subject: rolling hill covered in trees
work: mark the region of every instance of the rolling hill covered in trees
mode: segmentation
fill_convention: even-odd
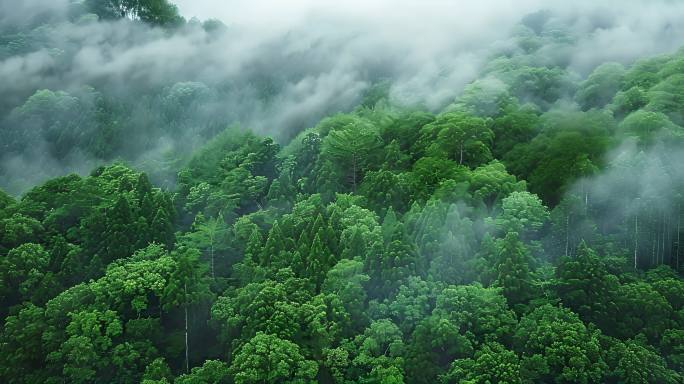
[[[246,30],[214,20],[185,20],[167,0],[31,0],[19,6],[0,1],[0,139],[0,380],[4,383],[470,383],[684,383],[684,252],[681,245],[684,192],[684,51],[663,43],[669,35],[677,45],[677,26],[666,21],[683,9],[676,4],[656,1],[646,7],[663,10],[664,20],[649,12],[648,39],[659,35],[658,53],[644,48],[606,60],[591,48],[624,28],[622,16],[608,17],[602,7],[584,17],[551,7],[520,15],[485,50],[468,56],[474,69],[468,73],[461,51],[412,77],[412,60],[400,61],[398,45],[379,53],[360,46],[358,38],[326,30],[312,36],[294,28],[289,33],[245,42]],[[351,52],[365,52],[351,61],[340,63]]]

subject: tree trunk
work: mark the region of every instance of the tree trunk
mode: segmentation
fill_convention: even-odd
[[[658,234],[654,233],[652,243],[652,251],[651,264],[652,266],[656,264],[655,260],[656,256],[656,245],[658,242],[657,235]]]
[[[188,336],[188,315],[187,292],[187,281],[184,286],[185,300],[184,310],[185,314],[185,361],[186,373],[189,373],[189,359]]]
[[[214,264],[215,266],[214,259],[214,242],[213,235],[210,240],[210,245],[211,265],[211,275],[213,280],[215,277],[215,269]]]
[[[638,212],[635,216],[635,222],[634,243],[634,268],[636,271],[637,267],[637,263],[638,243]]]
[[[566,239],[565,250],[565,254],[566,258],[568,256],[569,240],[569,222],[570,214],[566,215]]]
[[[659,241],[659,245],[658,246],[660,250],[659,254],[658,265],[662,265],[664,262],[664,255],[665,251],[664,246],[664,240],[665,236],[664,232],[661,232],[660,237],[658,240]]]
[[[459,164],[463,165],[463,142],[461,142],[460,145],[460,157]]]
[[[352,166],[352,174],[353,178],[352,182],[353,186],[353,191],[356,192],[356,188],[357,170],[357,161],[356,156],[353,157]]]
[[[679,204],[678,207],[677,213],[678,217],[677,226],[677,238],[676,259],[676,269],[678,273],[679,271],[679,264],[680,242],[680,235],[681,215],[681,204]]]
[[[659,255],[658,265],[662,264],[664,260],[664,255],[665,251],[664,247],[665,231],[664,214],[663,217],[662,229],[659,240],[659,245],[658,245],[660,250]]]

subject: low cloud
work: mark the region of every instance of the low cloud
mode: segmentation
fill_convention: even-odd
[[[291,2],[256,1],[182,0],[176,2],[185,18],[220,18],[228,28],[207,32],[197,20],[172,33],[131,21],[97,22],[88,17],[66,22],[71,8],[67,0],[33,0],[18,2],[0,0],[0,31],[7,34],[23,25],[35,27],[25,47],[0,55],[0,114],[6,131],[8,114],[39,89],[63,90],[74,94],[86,85],[123,99],[141,100],[179,82],[200,82],[216,91],[212,116],[199,116],[197,120],[203,123],[209,120],[227,125],[238,123],[284,142],[328,114],[353,109],[370,85],[379,80],[390,80],[393,101],[402,104],[421,104],[436,112],[452,102],[467,84],[476,79],[493,55],[521,53],[517,44],[523,16],[538,12],[532,24],[549,37],[556,29],[568,32],[570,42],[547,44],[528,60],[537,65],[562,65],[584,76],[603,61],[616,61],[628,64],[639,57],[672,51],[682,44],[684,4],[664,0],[648,2],[550,2],[542,0],[455,2],[437,0],[419,1],[322,1],[302,0]],[[182,149],[189,139],[183,134],[172,138],[171,148]],[[81,167],[59,160],[63,165],[54,175]],[[4,170],[12,166],[16,153],[5,155]],[[144,121],[136,124],[153,131]],[[158,151],[153,142],[148,150]],[[134,157],[147,157],[143,152]]]

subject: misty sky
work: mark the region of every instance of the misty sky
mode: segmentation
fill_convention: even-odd
[[[302,0],[284,1],[262,0],[243,1],[235,0],[176,0],[176,4],[185,18],[197,17],[202,20],[216,17],[228,24],[257,31],[261,34],[287,32],[305,27],[314,35],[327,26],[339,32],[357,31],[371,40],[377,39],[390,46],[403,45],[411,49],[424,60],[426,66],[448,47],[476,55],[478,50],[502,43],[502,39],[510,34],[512,28],[523,16],[539,10],[550,10],[554,15],[554,22],[565,28],[569,27],[583,36],[577,43],[571,67],[584,74],[594,68],[597,62],[618,61],[627,64],[636,58],[675,50],[680,47],[684,29],[680,21],[684,16],[684,2],[667,0],[642,1],[638,0],[607,0],[603,1],[579,0],[571,2],[554,0],[489,0],[467,1],[423,0],[370,0],[364,1]]]
[[[460,22],[470,23],[475,15],[491,17],[497,14],[516,14],[525,10],[533,10],[543,3],[538,0],[524,0],[520,1],[504,0],[486,0],[475,2],[432,0],[415,1],[399,0],[371,0],[367,1],[351,0],[340,1],[326,0],[292,0],[288,1],[258,0],[249,1],[229,0],[176,0],[175,3],[184,17],[189,18],[195,17],[202,19],[216,18],[221,20],[240,24],[279,25],[294,24],[311,15],[329,14],[360,19],[370,19],[379,24],[396,21],[408,22],[421,20],[418,16],[431,16],[438,18],[430,21],[437,22],[443,17],[437,17],[447,9],[454,16],[464,17]],[[482,17],[479,21],[486,21]]]

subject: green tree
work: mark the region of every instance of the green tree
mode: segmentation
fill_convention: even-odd
[[[505,299],[498,288],[486,288],[476,286],[448,286],[436,297],[436,306],[433,313],[443,319],[447,319],[460,328],[460,332],[465,335],[475,346],[487,342],[493,342],[508,343],[516,325],[515,314],[509,309]]]
[[[615,325],[606,334],[626,339],[631,338],[640,333],[644,334],[653,342],[660,339],[665,331],[672,327],[671,318],[673,314],[673,309],[666,299],[650,285],[644,282],[636,282],[622,285],[616,290],[616,300],[619,316]]]
[[[104,276],[88,285],[98,303],[105,304],[110,308],[124,315],[134,316],[138,317],[142,314],[161,313],[166,289],[171,284],[178,265],[175,259],[168,255],[162,246],[155,244],[149,246],[137,252],[129,258],[113,263],[109,265]]]
[[[648,97],[646,91],[637,85],[626,90],[620,91],[616,93],[611,103],[608,107],[614,112],[615,116],[620,118],[625,116],[644,107],[648,102]]]
[[[601,382],[608,368],[601,355],[601,347],[599,341],[599,332],[585,326],[577,316],[569,310],[552,306],[548,304],[536,309],[522,318],[517,328],[514,338],[514,344],[517,352],[523,354],[521,362],[521,372],[524,380],[560,383],[580,383]]]
[[[663,79],[648,91],[649,102],[645,108],[652,111],[661,112],[665,114],[675,123],[680,125],[684,124],[684,117],[682,105],[684,102],[684,92],[681,87],[684,87],[684,73],[677,73]]]
[[[191,304],[207,297],[209,293],[204,277],[204,272],[199,262],[199,251],[192,248],[180,247],[171,255],[176,261],[176,267],[171,276],[168,284],[164,290],[162,299],[166,310],[176,307],[182,307],[184,315],[185,357],[185,369],[186,373],[190,371],[189,328],[188,312]]]
[[[461,111],[478,116],[497,116],[505,109],[511,98],[507,85],[502,81],[493,77],[485,77],[487,78],[478,79],[467,85],[453,107],[457,111]]]
[[[1,189],[0,190],[0,212],[15,204],[16,204],[16,202],[12,196],[11,196]]]
[[[229,369],[226,363],[216,360],[208,360],[200,367],[193,367],[191,373],[182,375],[174,380],[174,383],[183,384],[214,384],[229,383]]]
[[[527,105],[521,107],[513,106],[506,109],[504,114],[495,118],[492,124],[492,131],[494,134],[493,153],[496,159],[503,159],[507,153],[513,149],[516,145],[529,142],[535,136],[537,127],[539,123],[539,112],[533,107]]]
[[[435,383],[439,376],[446,373],[451,362],[457,359],[472,357],[473,351],[473,346],[466,336],[461,334],[459,326],[437,315],[431,315],[419,323],[411,336],[410,342],[407,347],[405,368],[408,382],[415,383]]]
[[[125,18],[138,19],[145,22],[156,25],[176,25],[182,23],[183,19],[179,16],[177,7],[166,0],[86,0],[85,4],[88,10],[96,14],[103,19],[112,19]]]
[[[683,379],[680,374],[667,368],[667,364],[662,357],[658,355],[656,350],[648,345],[644,345],[635,340],[628,340],[625,342],[615,340],[606,353],[606,360],[610,368],[609,374],[610,382],[616,382],[629,384],[636,383],[679,383]]]
[[[25,243],[9,251],[6,257],[0,258],[0,281],[2,284],[0,294],[6,305],[12,305],[22,300],[29,300],[33,298],[44,298],[49,292],[40,292],[52,288],[50,281],[53,276],[49,269],[51,258],[48,252],[39,244]]]
[[[618,63],[604,63],[597,67],[580,85],[575,95],[575,98],[585,111],[593,108],[602,108],[611,101],[621,86],[625,71],[624,67]]]
[[[678,329],[672,329],[664,332],[663,338],[660,343],[660,349],[666,358],[669,366],[678,372],[682,372],[682,368],[684,368],[684,330]]]
[[[279,254],[285,250],[285,238],[283,234],[278,221],[275,221],[268,234],[266,241],[259,258],[261,265],[268,266],[273,259],[278,260],[279,258]]]
[[[640,145],[644,147],[648,147],[661,140],[666,141],[675,139],[680,141],[684,136],[684,128],[674,124],[664,113],[641,110],[638,110],[628,115],[619,125],[619,129],[622,135],[636,137]]]
[[[121,195],[113,206],[105,211],[104,222],[105,229],[103,234],[104,238],[100,239],[95,235],[92,236],[93,243],[98,242],[93,245],[97,250],[104,263],[123,258],[131,254],[136,243],[136,231],[130,224],[133,220],[133,214],[128,199]]]
[[[381,144],[381,140],[375,128],[365,121],[360,120],[356,120],[330,132],[323,141],[321,155],[333,163],[333,167],[340,175],[346,185],[351,185],[353,191],[356,191],[357,184],[362,178],[367,169],[372,163],[373,157]]]
[[[495,160],[487,164],[479,167],[472,172],[469,188],[474,197],[484,202],[489,208],[513,192],[525,191],[525,183],[517,181],[516,177],[508,173],[504,165],[498,161]]]
[[[502,213],[496,219],[497,226],[505,233],[515,232],[521,234],[521,238],[525,240],[531,240],[536,239],[549,218],[550,215],[548,209],[536,195],[525,191],[513,192],[502,201]]]
[[[362,335],[357,336],[353,341],[353,348],[351,352],[354,357],[351,362],[354,367],[358,372],[358,381],[365,383],[403,383],[403,361],[404,345],[401,331],[389,320],[383,319],[372,322]]]
[[[306,279],[295,277],[292,271],[288,269],[284,269],[277,272],[274,280],[268,280],[253,282],[218,298],[212,307],[212,319],[219,329],[222,341],[230,343],[233,348],[237,348],[258,332],[263,332],[303,344],[314,326],[315,315],[311,312],[319,309],[308,304],[314,296],[312,282]]]
[[[324,282],[321,289],[323,293],[336,295],[342,302],[346,310],[351,317],[354,329],[358,331],[367,325],[367,314],[365,313],[367,296],[364,286],[370,279],[363,271],[363,263],[357,259],[351,260],[347,259],[343,259],[328,271]]]
[[[448,372],[440,377],[440,382],[446,384],[487,383],[504,383],[519,384],[523,383],[520,373],[520,361],[517,355],[500,344],[496,343],[486,343],[475,353],[474,358],[454,360]]]
[[[113,362],[110,357],[114,350],[116,340],[122,336],[123,326],[115,311],[84,310],[70,314],[70,321],[66,328],[67,339],[62,344],[59,350],[53,352],[48,355],[48,360],[58,362],[63,365],[63,373],[68,380],[75,383],[84,383],[91,382],[97,378],[106,378],[106,372]]]
[[[150,233],[152,240],[165,245],[169,249],[173,248],[175,241],[174,229],[168,213],[166,209],[160,207],[152,220],[150,228]]]
[[[41,222],[31,217],[28,217],[20,213],[16,213],[11,216],[0,221],[0,229],[2,236],[0,239],[0,244],[9,249],[28,242],[40,242],[44,229]]]
[[[371,208],[377,213],[381,215],[390,207],[400,212],[405,212],[410,199],[411,185],[406,173],[399,174],[386,170],[380,170],[378,171],[370,171],[366,173],[359,188],[358,193],[368,199]]]
[[[45,357],[50,351],[41,338],[48,327],[45,316],[45,310],[30,303],[25,303],[15,314],[5,317],[4,326],[0,335],[0,376],[10,383],[33,382],[44,382],[48,373],[45,367]]]
[[[417,201],[427,201],[443,181],[451,179],[456,180],[466,180],[467,169],[450,160],[436,157],[422,157],[414,163],[412,170],[409,175],[408,182],[410,187],[412,200]]]
[[[201,213],[196,216],[192,226],[193,231],[186,234],[183,240],[187,242],[189,246],[202,250],[209,253],[210,267],[211,278],[215,278],[215,253],[227,250],[227,243],[226,239],[229,229],[221,213],[216,218],[206,218]]]
[[[446,208],[446,214],[443,219],[443,226],[439,229],[437,242],[434,257],[430,260],[429,277],[448,284],[463,284],[472,282],[475,276],[474,265],[474,252],[477,240],[473,222],[468,217],[464,207],[453,204]]]
[[[434,283],[425,281],[416,276],[408,277],[406,282],[400,286],[396,295],[388,304],[388,311],[393,321],[397,324],[404,334],[409,335],[414,331],[416,325],[431,314],[435,306],[437,292],[438,290]]]
[[[503,240],[499,247],[498,254],[498,258],[496,268],[498,272],[497,278],[494,284],[502,288],[502,292],[510,305],[515,306],[527,303],[534,295],[534,289],[528,263],[529,257],[528,251],[515,232],[509,232]]]
[[[262,383],[289,383],[312,382],[318,371],[317,365],[314,361],[306,360],[296,344],[273,335],[259,332],[237,351],[229,369],[233,375],[235,384]]]
[[[385,218],[382,228],[383,232],[383,242],[378,241],[371,245],[371,250],[367,255],[365,261],[365,268],[368,272],[370,277],[369,286],[369,290],[373,296],[381,297],[385,297],[391,294],[410,276],[415,274],[417,269],[417,249],[405,232],[403,224],[399,223],[391,224],[391,216]]]
[[[457,112],[450,112],[437,116],[436,120],[421,129],[420,143],[425,143],[428,152],[436,156],[442,156],[455,161],[460,165],[474,167],[492,160],[491,149],[493,138],[493,133],[484,119]]]
[[[619,317],[617,310],[616,298],[614,296],[618,289],[619,282],[616,276],[609,274],[604,264],[597,254],[584,243],[581,243],[576,258],[563,258],[556,270],[556,291],[563,304],[579,315],[584,321],[592,322],[600,327],[605,332],[609,332],[613,324],[612,318]]]
[[[170,368],[164,359],[165,358],[158,358],[151,362],[146,368],[145,372],[142,377],[142,383],[147,384],[155,384],[172,383],[173,377]]]
[[[587,176],[582,172],[589,167],[578,168],[576,164],[581,161],[588,161],[600,168],[603,156],[611,141],[610,133],[615,130],[615,121],[610,113],[603,111],[591,110],[587,112],[573,112],[551,111],[541,116],[541,132],[531,142],[517,145],[504,156],[503,162],[514,175],[527,181],[530,192],[537,194],[548,204],[555,205],[570,184],[579,177]]]

